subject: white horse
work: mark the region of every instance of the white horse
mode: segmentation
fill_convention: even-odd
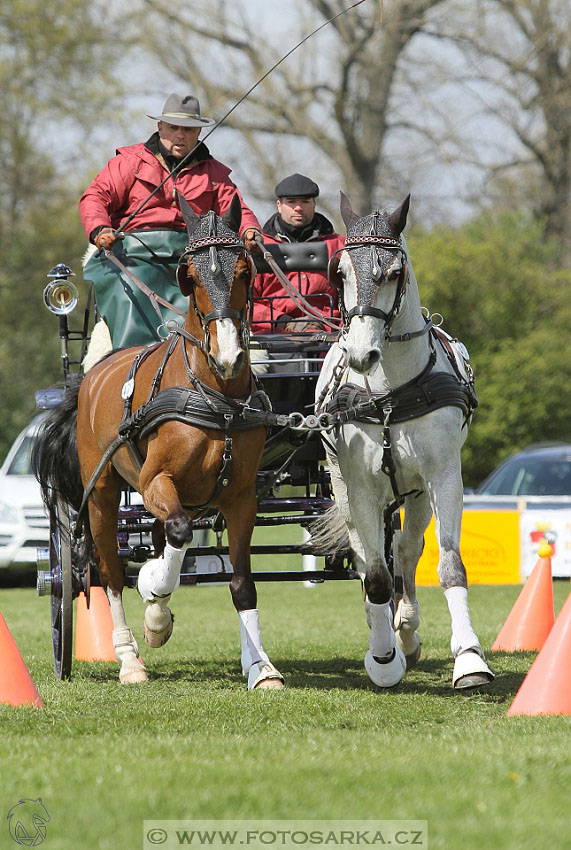
[[[454,689],[480,687],[493,679],[470,619],[466,573],[459,550],[463,496],[460,455],[472,410],[477,405],[470,368],[446,335],[438,332],[424,315],[402,233],[407,219],[410,195],[393,214],[375,212],[365,217],[356,216],[347,197],[341,193],[341,212],[347,228],[348,240],[339,260],[343,328],[339,341],[328,351],[316,390],[316,414],[329,413],[330,421],[338,423],[324,438],[336,502],[320,536],[327,547],[344,531],[348,535],[355,563],[364,583],[367,618],[371,631],[364,667],[376,686],[394,687],[420,656],[420,610],[416,595],[415,572],[424,544],[423,535],[434,512],[439,549],[438,577],[450,610],[452,631],[451,648],[454,657],[453,682]],[[394,535],[395,595],[385,552],[385,508],[396,509],[402,502],[405,514],[403,532]]]

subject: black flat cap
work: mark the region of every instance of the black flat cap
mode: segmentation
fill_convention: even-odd
[[[296,173],[285,178],[276,185],[275,192],[277,198],[285,197],[296,198],[310,198],[319,196],[319,186],[314,181],[307,177],[298,173]]]

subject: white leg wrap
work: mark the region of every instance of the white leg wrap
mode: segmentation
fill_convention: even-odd
[[[263,648],[261,639],[259,621],[259,613],[257,609],[252,609],[239,612],[241,645],[241,662],[243,675],[247,676],[253,664],[257,664],[260,662],[268,663],[269,659]]]
[[[416,664],[420,655],[421,640],[416,630],[420,624],[420,607],[418,602],[410,604],[405,602],[401,599],[398,604],[394,619],[397,646],[403,651],[407,659],[407,668],[409,669]]]
[[[479,641],[475,633],[471,622],[468,603],[468,593],[466,588],[458,587],[452,587],[444,591],[448,605],[452,623],[451,651],[454,657],[467,650],[473,648],[477,648],[481,654]]]
[[[393,624],[393,616],[390,603],[380,604],[368,603],[371,631],[369,642],[369,648],[373,656],[383,658],[392,654],[392,651],[396,644],[396,639]]]
[[[152,602],[160,598],[168,597],[180,586],[180,573],[187,546],[178,549],[167,543],[164,551],[160,558],[152,559],[146,562],[142,567],[139,573],[137,585],[139,593],[145,602]]]
[[[130,628],[126,627],[113,629],[113,643],[118,661],[121,663],[120,676],[121,683],[133,683],[142,682],[147,680],[147,676],[144,665],[138,660],[139,648]]]
[[[375,604],[368,601],[368,612],[371,629],[371,634],[369,640],[369,649],[365,657],[364,666],[371,680],[380,687],[393,687],[401,680],[406,670],[406,659],[404,653],[396,643],[396,638],[393,626],[393,615],[390,603],[382,604]],[[381,659],[386,663],[379,663],[375,658]]]
[[[120,660],[131,653],[138,657],[139,652],[139,648],[136,640],[133,635],[132,630],[128,627],[115,629],[113,631],[112,638],[117,657]]]
[[[416,631],[420,624],[420,607],[418,602],[410,604],[406,603],[401,599],[399,602],[395,616],[395,630],[401,629],[405,631]]]
[[[481,654],[481,650],[478,651],[470,651],[464,652],[456,656],[453,671],[453,684],[454,688],[469,688],[486,684],[494,679],[494,675]]]

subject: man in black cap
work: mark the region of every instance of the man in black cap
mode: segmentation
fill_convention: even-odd
[[[220,217],[227,211],[235,195],[240,198],[242,211],[240,234],[249,249],[255,249],[260,227],[255,215],[243,200],[237,187],[230,178],[231,169],[213,157],[204,143],[198,141],[201,129],[214,126],[215,120],[201,116],[199,101],[192,95],[170,94],[160,114],[147,116],[158,122],[156,131],[144,142],[120,148],[85,191],[79,203],[79,211],[85,231],[94,248],[84,267],[84,277],[94,283],[99,312],[109,327],[114,348],[152,343],[164,337],[164,332],[157,328],[158,318],[150,302],[101,251],[110,249],[146,284],[165,300],[184,312],[188,303],[177,285],[175,274],[178,260],[189,240],[178,197],[183,196],[198,216],[213,210]],[[177,315],[166,311],[165,320]]]
[[[319,185],[299,172],[282,179],[275,188],[277,211],[263,226],[264,241],[267,245],[286,242],[326,242],[329,258],[344,246],[344,237],[334,232],[332,223],[323,215],[316,211],[316,199],[319,195]],[[317,321],[306,317],[273,273],[267,272],[256,276],[254,287],[254,300],[252,329],[253,333],[289,331],[323,330],[323,325]],[[291,283],[310,304],[324,314],[337,317],[337,292],[329,285],[326,269],[288,271],[287,276]]]

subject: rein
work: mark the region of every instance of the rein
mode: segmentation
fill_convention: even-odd
[[[162,315],[158,306],[159,303],[171,311],[176,313],[184,318],[185,314],[169,302],[164,299],[156,293],[145,284],[136,276],[126,268],[124,264],[115,256],[111,250],[106,249],[104,251],[106,258],[119,268],[125,275],[133,283],[147,296],[161,321],[161,325],[164,324]]]
[[[258,242],[262,250],[264,259],[268,264],[288,294],[301,312],[306,316],[312,319],[316,319],[320,322],[328,326],[335,331],[339,331],[342,321],[327,317],[312,306],[304,297],[291,283],[274,259],[272,255],[264,246],[263,242]]]

